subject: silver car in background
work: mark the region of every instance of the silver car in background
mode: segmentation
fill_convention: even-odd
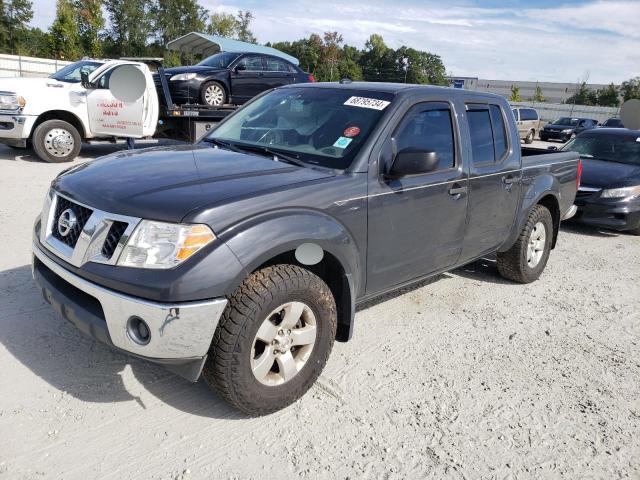
[[[538,112],[532,108],[523,108],[517,107],[512,109],[513,114],[515,119],[520,139],[523,140],[527,144],[531,144],[539,131],[540,125],[540,118]]]

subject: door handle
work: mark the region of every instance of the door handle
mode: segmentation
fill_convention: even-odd
[[[508,185],[510,185],[518,182],[518,178],[513,176],[506,176],[502,178],[502,180],[503,184]]]
[[[467,187],[465,186],[461,186],[458,184],[454,184],[449,190],[448,192],[451,196],[458,197],[462,195],[467,193]]]

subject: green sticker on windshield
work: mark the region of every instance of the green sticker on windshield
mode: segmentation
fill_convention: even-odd
[[[344,149],[351,143],[353,139],[342,136],[340,136],[333,145],[333,147]]]

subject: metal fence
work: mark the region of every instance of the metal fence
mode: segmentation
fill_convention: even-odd
[[[526,107],[530,107],[536,109],[540,117],[543,122],[550,122],[562,116],[573,117],[581,117],[594,119],[602,123],[607,119],[619,115],[619,107],[612,107],[592,106],[565,104],[561,104],[541,102],[510,102],[511,106]]]
[[[0,54],[0,77],[42,77],[47,76],[53,73],[72,62],[16,55]]]

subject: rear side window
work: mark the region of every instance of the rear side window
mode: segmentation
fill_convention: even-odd
[[[508,147],[506,128],[501,108],[496,105],[467,105],[467,114],[472,148],[473,164],[491,163],[501,159],[507,151]]]
[[[401,151],[405,149],[436,152],[438,156],[438,170],[455,167],[455,152],[451,110],[447,103],[427,103],[414,106],[406,115],[394,135],[397,151]]]
[[[281,60],[268,57],[266,57],[267,71],[288,72],[290,71],[289,65],[285,62]]]
[[[538,115],[536,110],[530,109],[522,109],[520,112],[521,117],[520,120],[525,121],[538,120]]]

